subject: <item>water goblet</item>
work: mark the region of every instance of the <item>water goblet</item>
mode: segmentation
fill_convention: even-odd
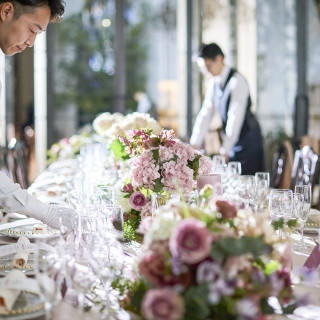
[[[255,197],[256,186],[255,185],[255,180],[254,176],[248,175],[244,175],[239,177],[238,193],[240,198],[245,204],[246,208],[249,208],[250,203]]]
[[[310,246],[304,242],[304,228],[305,222],[306,222],[310,211],[312,200],[312,193],[311,186],[309,185],[296,185],[295,188],[295,193],[298,193],[303,195],[304,199],[303,205],[301,209],[302,210],[297,211],[297,216],[298,220],[300,223],[300,235],[301,233],[300,241],[298,245],[299,247],[303,248],[307,248]]]

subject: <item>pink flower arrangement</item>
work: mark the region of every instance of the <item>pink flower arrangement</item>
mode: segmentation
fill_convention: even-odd
[[[129,162],[131,169],[131,173],[130,177],[133,185],[140,188],[149,189],[154,192],[164,192],[175,193],[177,185],[185,195],[196,187],[196,178],[198,174],[207,174],[211,172],[211,160],[206,157],[189,145],[173,139],[174,135],[173,130],[162,130],[159,136],[152,135],[152,130],[133,130],[126,132],[126,137],[119,137],[120,141],[125,145],[127,151],[132,158]]]
[[[258,233],[252,235],[250,230],[243,228],[240,215],[234,218],[233,207],[227,203],[221,202],[221,207],[225,215],[211,211],[210,207],[203,209],[188,208],[184,205],[169,205],[161,208],[158,212],[156,219],[150,219],[145,229],[144,246],[133,281],[128,287],[127,297],[122,301],[124,308],[147,320],[162,319],[188,319],[192,320],[205,319],[248,319],[252,320],[261,319],[266,315],[277,312],[268,303],[268,297],[276,297],[284,313],[292,313],[299,303],[306,302],[302,299],[298,299],[293,295],[289,269],[282,265],[281,260],[275,260],[278,255],[277,244],[282,242],[279,238],[277,243],[273,237],[264,237],[263,229],[259,227],[260,219],[256,220],[256,229]],[[257,218],[252,214],[248,219],[252,221]]]

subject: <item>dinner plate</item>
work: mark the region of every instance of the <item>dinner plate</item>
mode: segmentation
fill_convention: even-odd
[[[34,254],[32,253],[29,254],[26,266],[23,268],[19,268],[11,267],[11,263],[15,254],[16,253],[11,254],[6,256],[0,257],[0,276],[4,276],[8,273],[14,269],[18,269],[20,270],[28,276],[30,276],[35,275],[34,264]]]
[[[44,305],[43,301],[40,295],[35,293],[26,291],[22,291],[18,297],[11,311],[7,314],[0,314],[0,320],[18,320],[33,319],[37,317],[41,316],[45,314]]]
[[[0,233],[6,236],[14,238],[18,238],[22,236],[25,236],[31,240],[42,239],[48,239],[53,238],[59,236],[60,232],[59,230],[53,229],[49,227],[47,227],[47,229],[46,233],[32,233],[32,230],[34,225],[24,225],[26,226],[21,226],[8,229],[4,229],[0,231]]]

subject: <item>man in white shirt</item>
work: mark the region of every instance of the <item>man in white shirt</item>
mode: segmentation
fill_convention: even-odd
[[[60,19],[64,13],[64,0],[10,0],[6,1],[0,0],[0,48],[3,53],[10,56],[23,51],[27,47],[32,47],[37,35],[45,31],[50,21],[54,22]],[[52,227],[58,229],[60,216],[63,221],[63,224],[73,230],[75,224],[76,214],[74,210],[67,208],[61,208],[57,209],[46,205],[30,195],[27,191],[22,189],[4,174],[0,172],[0,207],[2,207],[4,212],[16,212],[28,215],[32,217],[40,220]]]
[[[220,153],[225,156],[227,161],[240,161],[242,166],[242,174],[253,174],[256,172],[264,170],[264,161],[263,142],[259,125],[255,117],[250,109],[251,105],[251,101],[248,84],[244,77],[240,73],[224,64],[224,55],[220,47],[214,43],[202,47],[199,56],[203,61],[209,73],[213,76],[208,85],[203,104],[195,122],[191,138],[189,142],[199,148],[202,147],[205,137],[209,130],[211,122],[215,112],[219,112],[222,122],[222,128],[221,132],[222,142]]]

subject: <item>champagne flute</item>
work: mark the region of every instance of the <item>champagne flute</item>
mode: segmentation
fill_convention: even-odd
[[[295,188],[295,193],[298,193],[303,195],[304,199],[303,205],[301,210],[297,211],[297,218],[301,225],[300,228],[300,235],[301,233],[300,241],[298,245],[299,247],[304,248],[308,248],[309,246],[304,241],[304,226],[309,214],[311,206],[312,196],[311,186],[309,185],[296,185]]]

